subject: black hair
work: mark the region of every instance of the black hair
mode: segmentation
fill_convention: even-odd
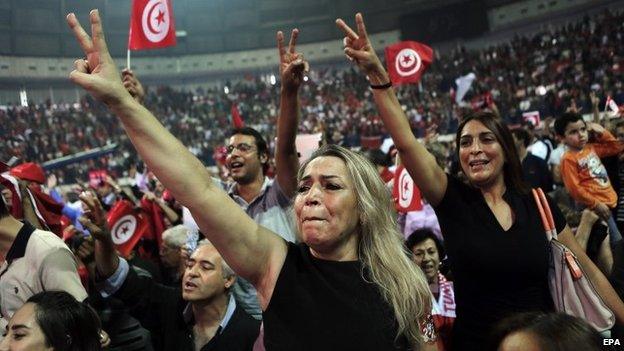
[[[555,313],[530,312],[513,315],[504,319],[495,326],[490,336],[490,349],[496,350],[507,336],[517,332],[522,332],[527,333],[535,337],[541,350],[558,351],[578,350],[591,351],[597,351],[601,350],[602,338],[598,332],[584,320],[564,313]]]
[[[375,165],[383,166],[384,167],[388,167],[392,165],[392,161],[389,155],[383,152],[382,150],[378,149],[370,149],[363,152],[363,155],[370,161]]]
[[[571,112],[567,112],[556,118],[554,125],[555,133],[560,136],[565,136],[565,131],[568,124],[574,123],[580,120],[583,121],[583,117],[580,114]]]
[[[517,128],[512,130],[511,131],[512,135],[518,140],[522,142],[525,147],[527,147],[530,145],[531,137],[528,131],[523,128]]]
[[[268,144],[260,133],[256,130],[252,128],[248,127],[243,127],[239,128],[235,128],[229,133],[229,137],[239,134],[246,135],[254,137],[256,146],[258,153],[259,158],[262,154],[266,155],[267,161],[262,164],[263,174],[266,173],[269,167],[269,155]]]
[[[0,193],[0,218],[2,218],[6,217],[10,215],[10,213],[8,209],[8,204],[6,203],[7,199]],[[2,185],[0,185],[0,192],[6,188]]]
[[[412,232],[408,237],[405,244],[409,251],[412,252],[413,248],[417,245],[423,242],[428,239],[433,240],[437,249],[440,260],[445,257],[445,250],[443,245],[439,238],[435,235],[431,229],[427,228],[420,228]]]
[[[71,295],[64,291],[44,291],[30,297],[26,302],[35,304],[35,320],[44,334],[47,347],[51,347],[56,351],[101,351],[100,337],[101,323],[95,311],[87,303],[79,302]]]
[[[459,159],[461,133],[467,123],[473,120],[479,121],[495,135],[498,143],[500,144],[504,155],[505,162],[503,166],[503,170],[504,182],[508,189],[511,188],[522,194],[529,194],[529,189],[523,179],[522,167],[519,158],[511,133],[506,125],[503,124],[499,116],[494,113],[487,111],[482,111],[478,112],[474,112],[465,117],[459,125],[456,134],[455,142],[457,159]]]

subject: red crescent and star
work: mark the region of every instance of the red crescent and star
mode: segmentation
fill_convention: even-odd
[[[156,17],[152,17],[153,11],[157,8],[160,3],[155,3],[149,10],[148,15],[148,19],[155,18],[158,20],[159,27],[161,23],[164,22],[164,14],[159,8],[159,13]],[[155,29],[152,25],[152,21],[148,20],[147,22],[149,30],[153,33],[157,34],[161,32],[160,31]]]

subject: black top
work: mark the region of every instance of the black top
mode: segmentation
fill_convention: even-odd
[[[361,275],[361,263],[357,261],[342,262],[321,260],[313,257],[305,244],[296,245],[288,242],[288,253],[278,278],[268,308],[263,312],[264,326],[264,343],[267,351],[285,350],[343,351],[354,350],[361,351],[408,350],[406,339],[402,337],[395,342],[397,327],[391,308],[383,299],[375,285],[365,282]]]
[[[463,183],[455,177],[449,176],[447,189],[442,201],[434,208],[439,220],[454,278],[457,313],[453,334],[453,345],[456,350],[484,350],[485,341],[492,326],[501,319],[515,312],[540,311],[553,311],[553,305],[548,286],[549,247],[537,206],[531,193],[523,195],[509,186],[503,197],[513,211],[514,223],[506,232],[502,228],[479,190]],[[557,232],[561,232],[566,224],[563,216],[553,201],[548,197]]]
[[[192,323],[187,323],[183,316],[184,307],[188,304],[182,299],[181,290],[155,283],[151,278],[137,275],[131,268],[121,288],[113,296],[125,302],[130,309],[131,315],[139,320],[144,328],[151,332],[154,350],[170,351],[177,351],[194,350]],[[260,322],[252,318],[241,308],[237,306],[230,320],[223,330],[219,329],[217,333],[207,344],[202,347],[200,351],[251,351],[259,332]]]
[[[549,192],[553,190],[553,179],[550,170],[546,161],[528,152],[526,156],[522,161],[522,169],[525,182],[532,188],[541,188],[545,192]]]

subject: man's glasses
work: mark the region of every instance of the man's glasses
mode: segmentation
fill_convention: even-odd
[[[228,154],[230,154],[236,149],[244,153],[246,153],[255,150],[255,147],[252,145],[245,143],[239,143],[241,144],[233,145],[228,145],[226,149]]]

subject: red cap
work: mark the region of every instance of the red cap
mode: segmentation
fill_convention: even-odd
[[[45,176],[44,171],[41,166],[37,164],[32,162],[30,162],[21,164],[10,169],[10,174],[20,179],[25,180],[36,182],[40,184],[44,184],[46,180]]]

